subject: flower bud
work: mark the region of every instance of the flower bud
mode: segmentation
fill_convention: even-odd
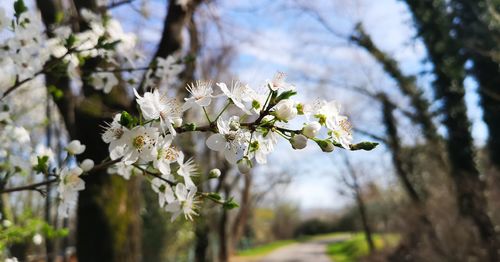
[[[91,170],[94,166],[94,161],[90,159],[86,159],[82,161],[80,165],[81,169],[85,172],[87,172]]]
[[[312,122],[303,127],[302,132],[305,136],[309,138],[315,138],[321,128],[321,125],[317,122]]]
[[[182,125],[183,121],[183,119],[181,118],[175,118],[173,121],[173,126],[176,128],[180,127]]]
[[[215,178],[219,178],[221,174],[221,173],[220,169],[216,168],[215,168],[211,170],[210,170],[209,174],[209,178],[211,179]]]
[[[245,157],[241,159],[237,162],[238,169],[240,173],[244,174],[248,174],[250,171],[252,167],[252,164],[250,160],[246,157]]]
[[[78,140],[74,140],[70,142],[66,148],[69,154],[73,155],[77,155],[83,153],[85,150],[86,146],[81,144],[82,143]]]
[[[333,151],[335,147],[331,141],[327,140],[317,140],[316,142],[320,147],[323,152],[331,152]]]
[[[299,150],[304,148],[307,146],[307,142],[308,138],[301,134],[297,134],[299,135],[294,135],[290,140],[290,142],[293,148]]]
[[[294,105],[293,101],[289,99],[287,99],[279,102],[276,106],[275,115],[279,120],[288,121],[296,117],[297,115],[297,109]]]

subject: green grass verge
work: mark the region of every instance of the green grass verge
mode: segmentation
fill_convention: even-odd
[[[335,237],[342,237],[349,236],[349,233],[331,233],[327,234],[318,235],[310,236],[303,236],[296,239],[281,240],[272,242],[267,244],[261,245],[243,250],[237,251],[237,256],[247,257],[250,256],[255,257],[264,256],[279,248],[292,244],[300,242],[305,242],[311,240],[325,239]]]
[[[237,252],[238,257],[239,256],[263,256],[281,247],[288,245],[293,244],[298,242],[298,240],[279,240],[281,241],[277,241],[262,245],[254,247]]]
[[[349,262],[356,261],[360,258],[369,254],[369,248],[363,233],[357,233],[353,234],[351,238],[345,241],[330,244],[327,248],[327,253],[331,259],[337,262]],[[394,234],[375,234],[373,237],[375,244],[376,249],[382,249],[388,247],[392,247],[396,245],[399,241],[399,236]]]

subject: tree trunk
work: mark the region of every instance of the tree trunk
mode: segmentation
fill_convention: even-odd
[[[448,130],[447,148],[450,167],[450,173],[455,185],[458,208],[462,216],[471,220],[478,231],[484,248],[488,251],[489,261],[499,261],[498,251],[500,247],[493,224],[488,215],[486,200],[483,194],[485,185],[479,178],[479,174],[474,161],[475,156],[472,137],[470,133],[470,123],[468,117],[464,98],[465,92],[463,85],[465,74],[464,70],[465,60],[460,54],[458,45],[450,36],[452,22],[446,14],[446,6],[443,0],[426,1],[414,0],[406,0],[414,17],[417,28],[425,43],[431,60],[434,65],[434,73],[436,77],[434,87],[438,96],[443,102],[444,124]]]
[[[236,216],[231,228],[231,233],[232,237],[231,238],[233,245],[231,245],[230,252],[228,253],[232,254],[237,247],[238,244],[242,237],[251,208],[251,197],[252,177],[252,173],[242,174],[244,178],[244,186],[243,190],[241,194],[241,201],[238,214]]]
[[[383,119],[388,137],[388,145],[391,151],[393,161],[398,177],[402,183],[412,203],[414,211],[417,213],[418,221],[421,227],[417,227],[410,231],[409,236],[409,240],[413,245],[417,245],[420,240],[425,236],[428,236],[432,242],[432,249],[445,260],[448,256],[442,247],[433,224],[426,214],[425,209],[425,201],[420,197],[411,181],[410,181],[408,172],[405,170],[402,157],[402,152],[397,129],[396,121],[393,115],[394,106],[388,101],[386,94],[380,94],[381,100],[383,103]],[[422,229],[425,234],[423,234],[418,230]]]
[[[453,8],[453,14],[459,18],[459,23],[454,24],[458,34],[458,41],[464,49],[467,56],[473,61],[472,72],[479,84],[479,93],[483,110],[483,119],[487,126],[489,135],[487,145],[489,158],[490,162],[495,169],[495,176],[496,180],[500,180],[500,122],[498,121],[500,118],[500,63],[490,54],[500,47],[500,32],[490,25],[495,22],[489,19],[488,1],[480,0],[455,0],[450,2]]]

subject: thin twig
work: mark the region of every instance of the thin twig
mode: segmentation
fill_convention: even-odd
[[[33,191],[37,191],[43,195],[45,195],[43,191],[44,190],[39,189],[38,187],[47,185],[57,181],[59,179],[55,178],[53,179],[52,179],[37,183],[28,185],[10,188],[8,188],[1,190],[0,191],[1,194],[5,193],[9,193],[14,192],[31,190]]]

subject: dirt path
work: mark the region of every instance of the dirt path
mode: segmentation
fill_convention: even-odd
[[[342,241],[348,238],[345,236],[337,236],[335,237],[327,238],[323,238],[295,244],[289,245],[276,250],[262,258],[257,261],[264,262],[331,262],[330,258],[326,254],[326,249],[327,245],[333,242]]]

